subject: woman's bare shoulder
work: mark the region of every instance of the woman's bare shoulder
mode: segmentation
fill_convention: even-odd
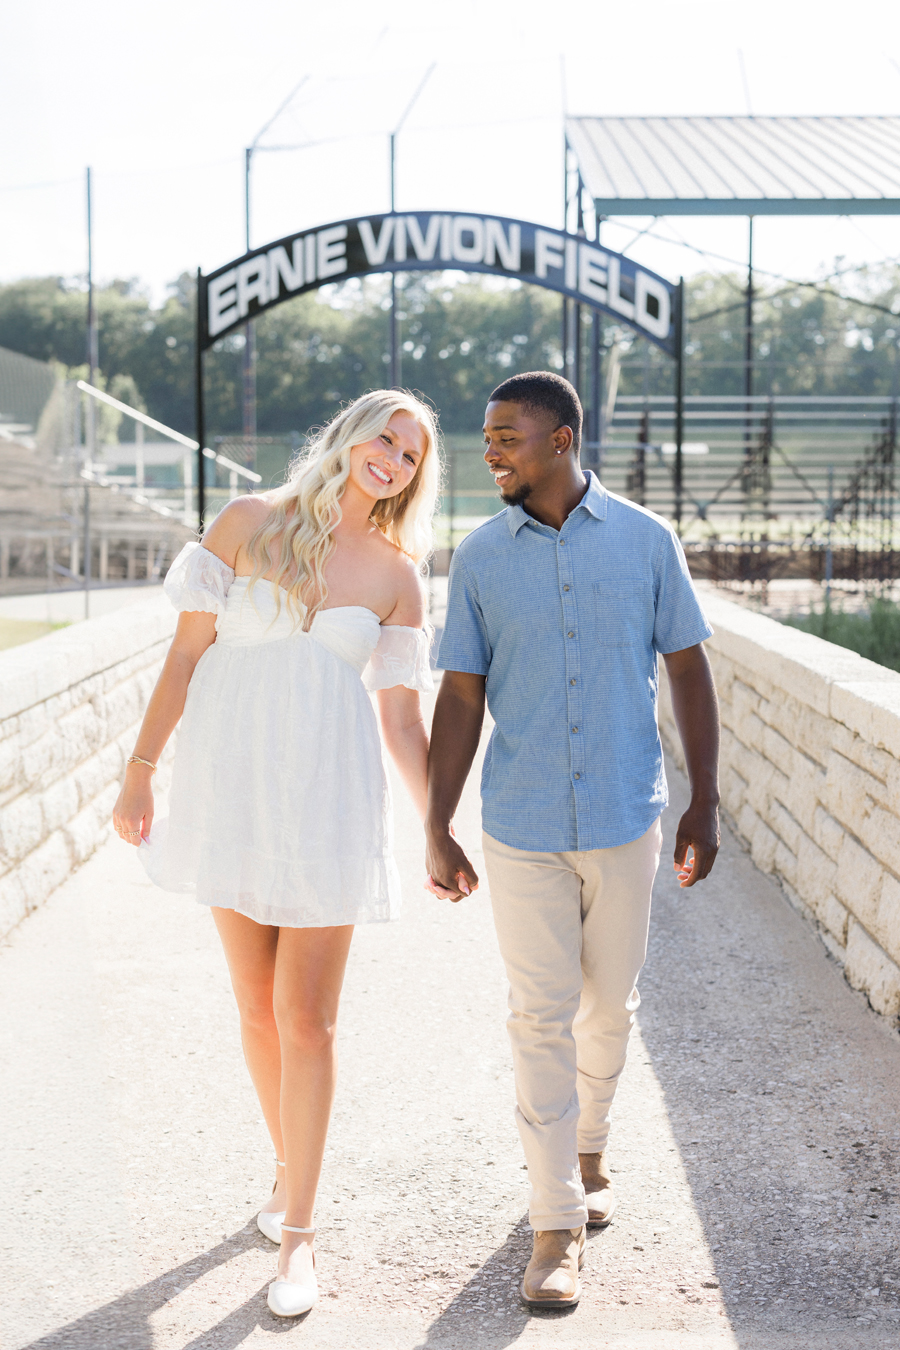
[[[221,511],[202,539],[203,546],[215,554],[230,567],[234,568],[238,553],[245,546],[260,527],[273,508],[268,494],[250,494],[234,499]]]
[[[391,545],[393,556],[389,562],[392,588],[396,597],[396,601],[393,609],[383,622],[389,625],[398,625],[421,628],[425,621],[425,594],[420,573],[414,561],[400,550]]]

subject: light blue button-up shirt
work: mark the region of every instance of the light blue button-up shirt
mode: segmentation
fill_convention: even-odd
[[[581,851],[621,845],[643,836],[667,804],[667,789],[656,717],[658,685],[657,655],[692,647],[712,634],[693,588],[681,545],[667,521],[605,490],[590,473],[588,491],[558,532],[530,517],[520,506],[508,507],[473,531],[456,550],[451,567],[447,615],[437,665],[443,669],[485,675],[487,703],[495,724],[485,759],[482,777],[483,829],[512,848],[545,852]]]

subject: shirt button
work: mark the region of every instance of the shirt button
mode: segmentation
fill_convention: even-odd
[[[560,546],[565,546],[566,542],[564,539],[559,540]]]
[[[574,631],[569,631],[567,634],[568,638],[574,638],[575,634],[574,635]]]
[[[578,731],[578,727],[576,726],[572,728],[573,733],[577,733]]]
[[[570,590],[570,586],[569,585],[565,585],[564,584],[563,589],[564,592],[568,592]]]
[[[576,780],[580,779],[581,774],[577,772],[573,775]]]
[[[575,678],[571,678],[569,682],[570,683],[573,687],[576,683],[576,679]]]

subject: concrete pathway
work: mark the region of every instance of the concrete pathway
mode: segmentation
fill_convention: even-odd
[[[525,1177],[512,1115],[513,1087],[505,1029],[505,989],[485,892],[459,906],[443,906],[421,892],[421,835],[398,789],[398,837],[408,905],[401,924],[357,932],[341,1012],[341,1080],[318,1209],[321,1303],[304,1323],[276,1322],[264,1305],[275,1254],[252,1220],[271,1183],[270,1149],[244,1066],[226,970],[208,914],[188,900],[151,889],[132,854],[113,839],[0,950],[2,1194],[0,1209],[0,1345],[6,1350],[256,1350],[276,1342],[325,1350],[483,1350],[608,1347],[618,1350],[879,1350],[900,1343],[900,1278],[897,1161],[900,1150],[900,1042],[850,990],[813,935],[729,837],[712,880],[693,894],[678,893],[667,864],[659,879],[640,1021],[617,1104],[612,1156],[622,1203],[612,1228],[590,1239],[583,1302],[573,1313],[527,1315],[516,1296],[529,1245]],[[478,840],[474,778],[460,817],[467,842]],[[674,773],[669,838],[685,786]]]

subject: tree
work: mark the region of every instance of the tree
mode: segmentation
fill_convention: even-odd
[[[448,274],[406,273],[399,281],[403,382],[433,400],[446,432],[476,434],[489,392],[504,376],[524,369],[560,369],[560,297],[516,282]],[[329,417],[337,405],[387,381],[389,328],[387,278],[375,276],[332,285],[279,306],[258,318],[258,425],[261,435],[301,434]],[[824,289],[776,286],[759,295],[754,304],[754,389],[756,393],[889,394],[898,391],[900,316],[891,312],[900,289],[900,268],[857,272],[854,282],[859,299],[845,299]],[[127,377],[131,395],[160,421],[189,434],[194,425],[194,277],[186,273],[173,282],[164,303],[155,307],[136,281],[117,281],[96,290],[101,373],[107,388]],[[744,281],[737,275],[703,275],[688,282],[686,392],[700,394],[741,394],[744,389]],[[75,370],[85,360],[86,296],[83,288],[56,277],[26,279],[0,288],[0,345]],[[217,342],[205,359],[209,435],[239,435],[242,423],[241,332]],[[621,342],[625,351],[620,389],[623,394],[671,394],[673,385],[672,360],[627,329],[604,320],[604,343]]]

